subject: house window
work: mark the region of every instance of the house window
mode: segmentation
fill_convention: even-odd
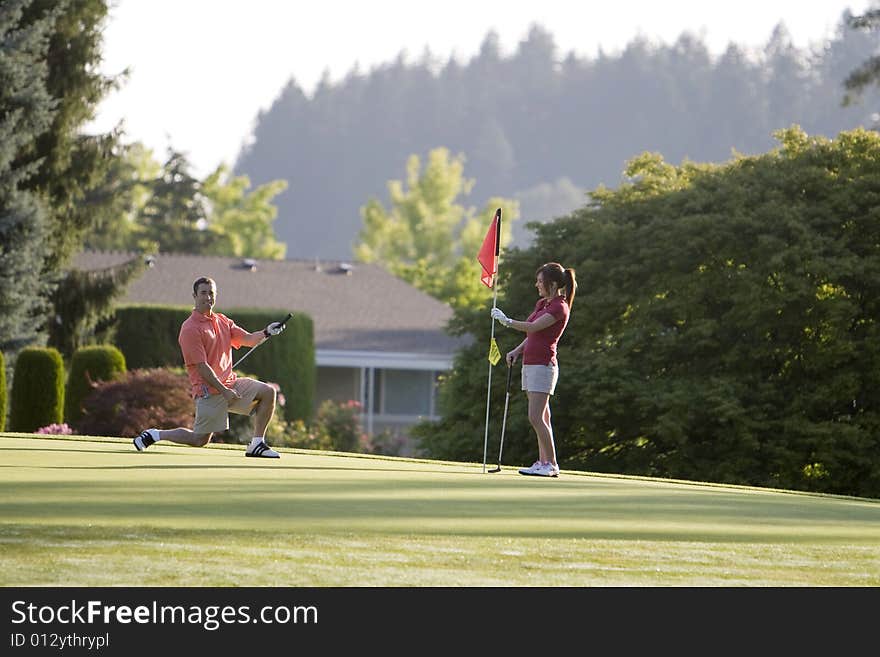
[[[322,401],[327,399],[345,403],[350,400],[360,400],[361,396],[360,383],[361,369],[342,367],[319,367],[317,371],[316,392],[315,398],[316,408]],[[285,391],[287,395],[291,393]]]
[[[385,415],[413,415],[430,416],[432,412],[432,399],[435,382],[434,373],[429,371],[384,369],[375,371],[375,393],[373,397],[373,413]]]

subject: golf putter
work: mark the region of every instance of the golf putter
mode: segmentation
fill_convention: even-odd
[[[233,364],[232,369],[237,368],[242,361],[270,338],[264,337],[261,341],[254,346],[247,352],[236,362]],[[283,327],[291,318],[293,313],[289,313],[283,320],[280,321]]]
[[[490,473],[496,473],[501,471],[501,466],[502,456],[507,414],[510,395],[511,377],[513,368],[512,365],[508,367],[507,380],[507,385],[504,409],[501,432],[500,444],[499,451],[498,466],[488,471]]]

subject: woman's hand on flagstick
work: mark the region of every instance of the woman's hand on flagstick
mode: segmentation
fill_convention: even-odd
[[[507,317],[500,308],[494,307],[491,312],[491,317],[499,322],[505,326],[509,327],[513,320]]]

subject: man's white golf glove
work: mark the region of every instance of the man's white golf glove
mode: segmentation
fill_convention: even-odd
[[[273,322],[268,325],[263,331],[266,338],[280,334],[284,329],[285,325],[280,322]]]
[[[491,313],[491,317],[499,322],[504,325],[509,327],[513,321],[504,314],[502,310],[496,307],[492,309]]]

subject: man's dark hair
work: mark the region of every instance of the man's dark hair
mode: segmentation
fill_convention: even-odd
[[[198,287],[203,284],[212,284],[216,289],[216,282],[212,279],[208,277],[200,277],[196,279],[193,285],[193,294],[197,295],[198,291]]]

